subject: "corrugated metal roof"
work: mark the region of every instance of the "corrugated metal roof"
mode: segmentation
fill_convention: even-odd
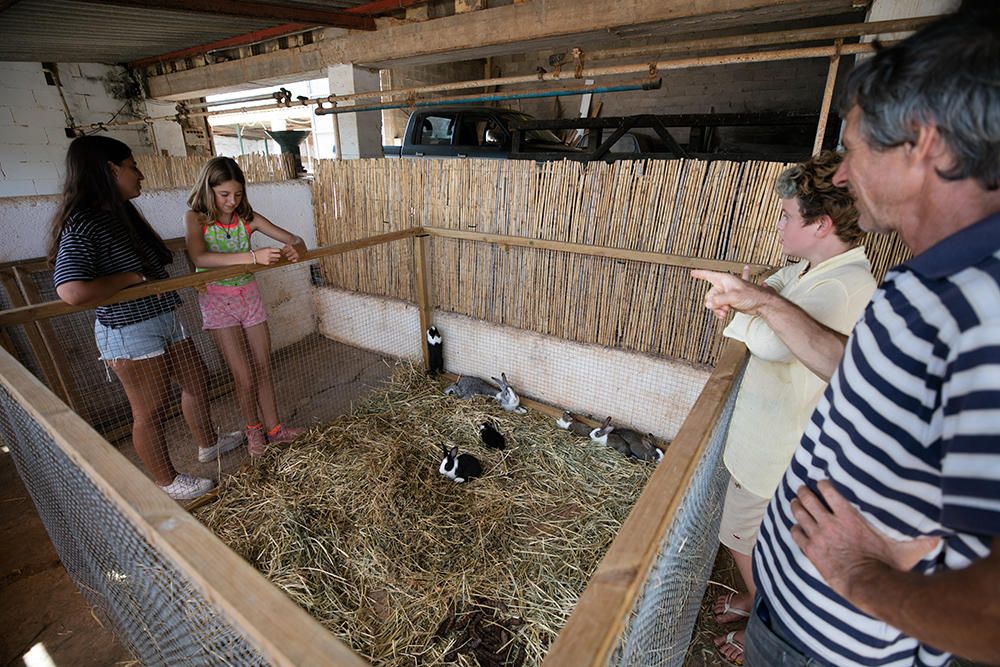
[[[0,61],[121,63],[133,61],[240,35],[293,21],[245,18],[201,13],[95,4],[73,0],[21,0],[0,13]],[[336,10],[365,4],[366,0],[267,0],[267,4],[316,9]]]

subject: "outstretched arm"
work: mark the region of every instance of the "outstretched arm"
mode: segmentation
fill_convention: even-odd
[[[280,253],[289,261],[296,262],[304,256],[306,252],[305,242],[298,236],[274,224],[268,219],[259,213],[255,213],[254,218],[250,225],[254,231],[259,231],[269,237],[284,244]]]
[[[791,506],[796,523],[792,530],[793,538],[833,590],[864,612],[889,624],[927,644],[978,661],[1000,665],[1000,650],[995,631],[1000,625],[1000,558],[1000,539],[993,538],[991,555],[963,569],[925,575],[908,571],[936,547],[939,537],[926,537],[904,542],[896,542],[876,532],[828,480],[818,482],[822,500],[803,486]]]
[[[768,288],[762,287],[730,274],[705,270],[692,270],[691,275],[695,278],[708,281],[712,286],[705,298],[705,306],[722,320],[733,310],[761,318],[807,368],[825,381],[829,381],[836,369],[844,353],[847,337],[815,320],[801,308]]]
[[[263,248],[254,252],[222,253],[209,251],[204,238],[202,228],[204,221],[204,216],[190,210],[185,215],[185,229],[186,249],[193,264],[199,268],[216,268],[248,264],[275,264],[280,258],[281,254],[276,248]]]

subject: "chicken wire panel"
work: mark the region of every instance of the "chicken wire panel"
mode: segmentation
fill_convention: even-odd
[[[157,551],[77,466],[55,444],[49,434],[25,412],[5,388],[0,388],[0,432],[61,560],[76,585],[101,618],[143,665],[265,665],[265,660],[180,572]]]
[[[152,419],[156,433],[136,445],[136,415],[119,372],[101,360],[95,335],[95,311],[71,313],[41,321],[67,387],[66,400],[76,412],[162,485],[177,472],[213,479],[237,469],[247,458],[247,447],[239,447],[222,457],[205,455],[208,447],[240,438],[248,424],[261,423],[270,430],[262,400],[247,399],[247,382],[259,389],[261,372],[254,362],[247,332],[234,325],[245,367],[244,383],[228,364],[215,333],[204,330],[198,290],[190,288],[176,290],[182,301],[176,311],[178,335],[187,339],[171,345],[165,364],[140,362],[150,367],[140,369],[143,402],[163,405]],[[397,301],[406,316],[398,318],[367,301],[351,305],[331,296],[336,290],[328,285],[318,259],[255,273],[267,315],[267,337],[271,348],[266,370],[271,379],[278,423],[305,430],[326,424],[349,411],[390,375],[397,360],[421,361],[419,314],[412,303]],[[34,272],[31,280],[44,301],[55,298],[50,272]],[[188,272],[187,260],[177,253],[170,269],[174,276]],[[361,250],[343,254],[358,264]],[[412,265],[398,265],[398,272],[412,271]],[[257,411],[257,420],[247,416]]]
[[[708,445],[684,496],[647,579],[628,619],[618,645],[607,664],[616,666],[666,667],[683,665],[704,593],[718,547],[718,530],[728,479],[722,458],[732,414],[742,377],[742,370],[726,399],[723,410],[713,428]]]

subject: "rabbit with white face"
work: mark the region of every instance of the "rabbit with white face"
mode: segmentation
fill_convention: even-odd
[[[441,335],[435,326],[430,326],[426,333],[426,337],[428,356],[428,371],[433,376],[443,372],[443,344]]]
[[[450,450],[447,446],[442,446],[444,457],[439,467],[439,473],[459,484],[481,476],[482,472],[482,466],[479,460],[471,454],[460,454],[457,446],[453,446]]]
[[[500,391],[495,394],[495,398],[503,409],[508,412],[513,412],[519,414],[524,414],[528,411],[520,406],[520,399],[507,380],[505,373],[501,373],[501,378],[491,377],[491,379],[498,383],[500,387]]]
[[[578,420],[571,412],[567,410],[556,421],[557,426],[562,429],[568,430],[577,435],[583,437],[589,437],[593,429],[588,425]]]
[[[497,388],[482,379],[472,376],[462,376],[454,383],[446,388],[443,392],[447,395],[454,395],[461,399],[470,399],[474,396],[481,395],[493,397],[497,396]]]
[[[631,456],[631,449],[628,443],[621,437],[613,432],[615,428],[610,425],[611,417],[609,417],[603,422],[601,427],[594,429],[589,433],[591,440],[599,444],[611,447],[625,456]]]

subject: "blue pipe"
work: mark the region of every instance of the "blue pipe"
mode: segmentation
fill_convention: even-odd
[[[420,101],[409,103],[397,103],[376,105],[365,107],[320,108],[315,111],[316,115],[323,115],[397,109],[442,106],[454,104],[472,104],[484,102],[582,95],[592,93],[619,92],[658,89],[662,82],[661,78],[655,81],[633,84],[627,84],[580,89],[514,93],[505,94],[501,93],[456,99],[432,100]]]

